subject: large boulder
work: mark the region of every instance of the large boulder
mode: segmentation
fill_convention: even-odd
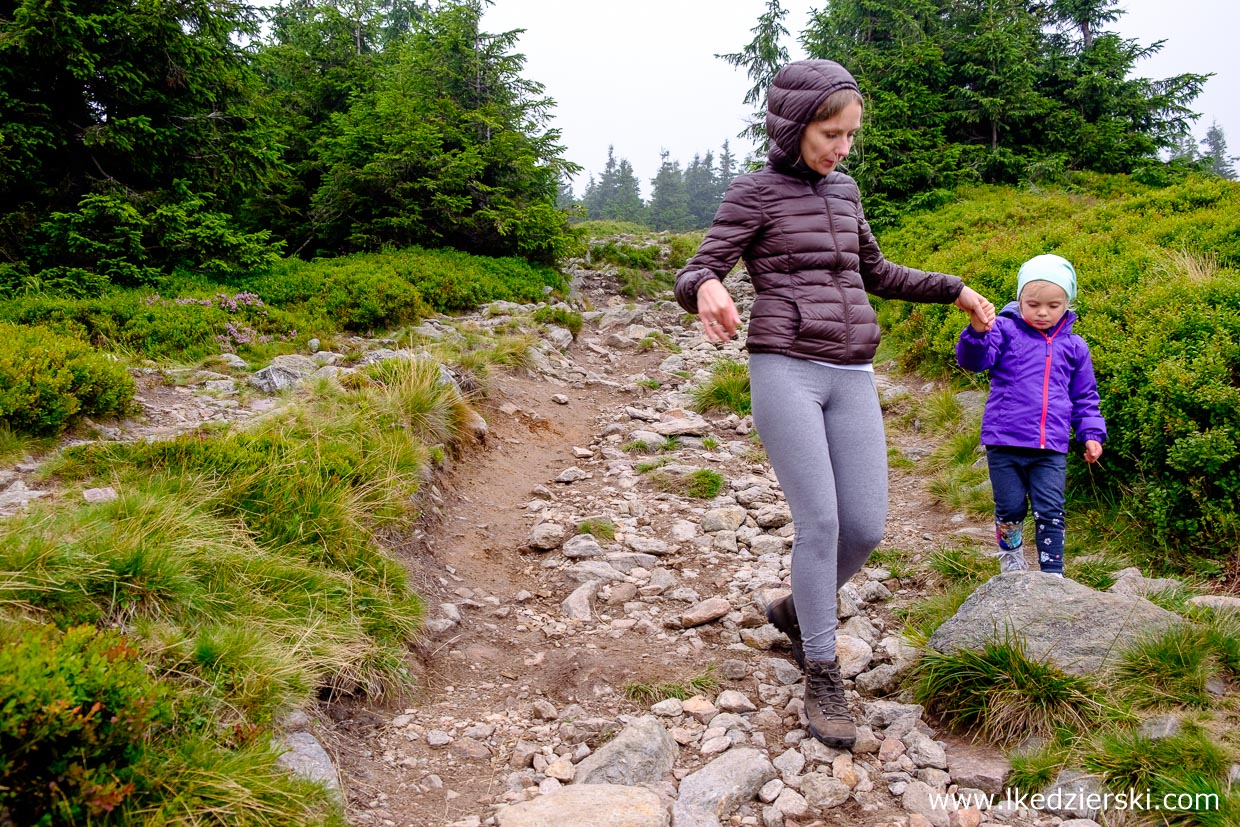
[[[1000,639],[1009,631],[1024,641],[1027,654],[1033,659],[1047,659],[1065,671],[1074,674],[1091,674],[1099,670],[1136,638],[1146,633],[1164,629],[1180,621],[1178,616],[1137,595],[1100,592],[1071,580],[1039,572],[1023,572],[997,575],[978,588],[930,638],[929,647],[948,654],[964,649],[980,650],[991,640]]]

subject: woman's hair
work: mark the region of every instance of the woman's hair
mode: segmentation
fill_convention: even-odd
[[[820,105],[811,119],[811,123],[826,120],[835,116],[850,104],[855,103],[864,107],[864,101],[861,95],[856,89],[844,88],[831,93]]]

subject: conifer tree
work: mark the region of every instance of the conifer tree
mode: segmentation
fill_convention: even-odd
[[[1205,150],[1201,155],[1202,159],[1209,163],[1209,168],[1212,173],[1228,180],[1235,180],[1237,176],[1232,162],[1239,160],[1234,156],[1228,156],[1226,140],[1223,128],[1214,120],[1200,144]]]

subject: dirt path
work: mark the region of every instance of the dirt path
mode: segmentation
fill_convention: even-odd
[[[442,486],[442,517],[423,542],[402,552],[435,629],[416,650],[417,694],[380,706],[336,705],[329,710],[337,725],[319,733],[340,766],[352,823],[408,826],[493,824],[496,804],[521,801],[561,785],[548,766],[561,757],[575,763],[605,741],[627,721],[650,710],[625,695],[625,686],[682,681],[712,669],[725,689],[739,691],[759,704],[770,680],[769,652],[740,643],[744,632],[764,625],[756,607],[737,582],[758,563],[753,554],[717,550],[704,541],[675,543],[686,521],[697,522],[711,504],[660,493],[643,480],[626,489],[619,444],[644,423],[624,411],[674,405],[679,376],[663,369],[666,351],[635,349],[635,340],[589,326],[565,354],[576,369],[592,379],[570,383],[524,374],[499,377],[485,415],[491,427],[487,447],[464,457]],[[572,563],[558,549],[540,553],[527,547],[532,526],[549,512],[569,529],[590,516],[610,519],[628,536],[667,541],[673,548],[658,564],[675,573],[675,586],[641,602],[643,591],[616,583],[597,594],[589,621],[566,619],[563,602],[578,584],[565,576]],[[887,546],[927,550],[985,530],[935,507],[917,476],[894,470]],[[719,469],[727,478],[770,477],[768,466],[748,455],[721,454],[721,445],[743,441],[733,417],[712,416],[712,443],[689,437],[673,459]],[[839,809],[818,815],[821,824],[900,823],[907,815],[879,777]],[[787,748],[795,717],[764,715],[747,739],[775,757]],[[727,597],[734,609],[720,621],[685,630],[677,620],[688,604],[715,596]],[[699,740],[688,737],[674,775],[679,778],[710,760]],[[685,370],[716,358],[687,330],[677,336],[686,347]],[[879,635],[896,627],[889,606],[874,606],[869,616]],[[663,330],[675,331],[677,311],[644,311],[643,324],[660,317]],[[570,484],[554,482],[560,473],[576,466],[591,476]],[[895,441],[905,450],[926,452],[913,435],[900,433]],[[666,384],[654,391],[636,382],[652,378]],[[674,799],[675,787],[668,783],[663,798]],[[744,808],[753,820],[762,806]],[[785,825],[815,823],[788,817]],[[642,548],[634,542],[607,548]]]

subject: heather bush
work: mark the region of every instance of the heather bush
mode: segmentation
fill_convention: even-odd
[[[34,435],[50,435],[60,433],[81,415],[104,416],[126,412],[133,400],[135,384],[123,366],[79,340],[59,335],[44,329],[23,327],[0,322],[0,421],[17,431]]]
[[[0,811],[6,811],[18,823],[95,823],[131,796],[142,779],[136,772],[151,738],[171,720],[171,709],[164,691],[150,675],[132,645],[116,633],[81,625],[62,632],[53,626],[0,619],[0,773]]]

